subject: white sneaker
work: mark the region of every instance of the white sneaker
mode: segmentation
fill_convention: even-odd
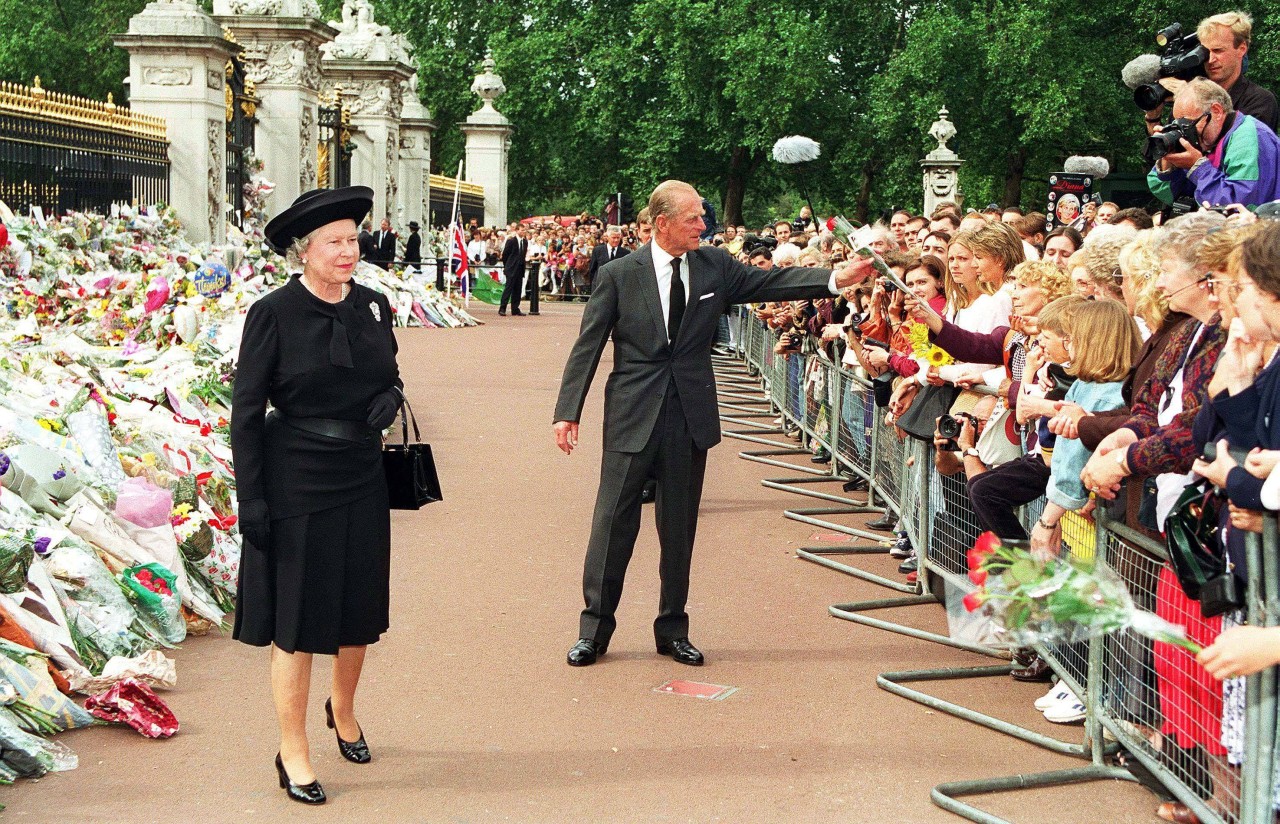
[[[1069,699],[1075,701],[1076,697],[1072,691],[1059,679],[1046,694],[1035,700],[1034,705],[1036,709],[1042,712],[1052,707]]]
[[[1062,724],[1076,723],[1084,720],[1086,716],[1085,705],[1078,700],[1067,701],[1057,704],[1044,711],[1044,717],[1050,722]]]

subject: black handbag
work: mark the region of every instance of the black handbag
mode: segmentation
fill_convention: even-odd
[[[1220,545],[1219,520],[1223,499],[1211,482],[1204,479],[1186,486],[1165,521],[1166,541],[1170,563],[1185,594],[1190,598],[1199,601],[1204,617],[1213,617],[1244,605],[1243,593]]]
[[[389,493],[389,504],[392,509],[417,510],[426,504],[443,500],[431,446],[422,442],[418,426],[407,399],[402,401],[400,416],[402,444],[388,442],[383,445],[383,465]],[[409,442],[409,423],[412,419],[414,442]]]
[[[915,438],[932,443],[938,418],[949,413],[950,408],[961,392],[958,388],[949,384],[938,386],[930,384],[922,387],[908,408],[897,421],[897,426]]]

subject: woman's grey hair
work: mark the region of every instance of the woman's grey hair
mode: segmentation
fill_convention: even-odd
[[[292,270],[300,270],[304,268],[303,257],[314,236],[314,231],[304,236],[294,239],[286,251],[286,263],[288,268]]]
[[[1199,247],[1207,236],[1223,229],[1226,222],[1225,216],[1217,212],[1202,210],[1178,217],[1161,226],[1155,236],[1153,248],[1156,255],[1162,262],[1170,257],[1174,258],[1185,267],[1190,267],[1196,264]]]

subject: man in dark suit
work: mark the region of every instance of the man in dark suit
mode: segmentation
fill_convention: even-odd
[[[499,315],[505,316],[508,302],[510,302],[512,316],[520,316],[524,314],[519,308],[525,271],[528,243],[525,230],[518,222],[509,224],[507,237],[502,252],[502,262],[504,271],[505,285],[500,304]]]
[[[710,351],[719,318],[727,304],[827,297],[868,277],[872,265],[861,259],[836,274],[824,269],[792,268],[764,272],[747,267],[716,247],[700,248],[699,236],[705,229],[701,197],[691,185],[668,180],[657,187],[648,201],[654,239],[634,254],[603,265],[583,317],[580,333],[566,364],[556,408],[554,429],[557,445],[568,455],[577,444],[580,415],[603,349],[612,334],[615,367],[606,386],[602,472],[584,567],[584,601],[577,644],[568,653],[570,666],[592,665],[608,649],[625,574],[639,528],[642,488],[652,473],[658,480],[656,518],[661,550],[661,598],[654,629],[658,652],[684,664],[701,665],[705,658],[688,639],[687,601],[690,566],[707,453],[720,439],[717,398]]]
[[[597,244],[592,248],[587,278],[589,284],[594,284],[600,267],[615,259],[628,255],[629,250],[621,245],[621,232],[619,227],[610,225],[605,234],[605,242]]]
[[[377,243],[371,231],[371,221],[367,219],[363,222],[358,238],[358,242],[361,260],[371,263],[376,263],[377,257]]]
[[[388,269],[391,263],[395,258],[397,247],[397,236],[391,229],[391,224],[388,218],[382,218],[380,230],[375,237],[375,241],[377,248],[377,255],[375,264],[384,270]]]

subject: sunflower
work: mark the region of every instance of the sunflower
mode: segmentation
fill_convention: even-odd
[[[954,358],[935,344],[926,352],[925,357],[930,366],[935,366],[939,367],[954,363]]]

